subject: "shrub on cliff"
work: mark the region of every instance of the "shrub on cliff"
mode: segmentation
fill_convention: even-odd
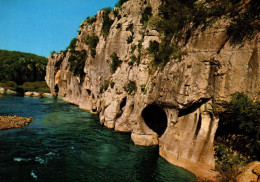
[[[86,22],[89,24],[91,24],[95,22],[96,20],[96,15],[92,17],[87,17]]]
[[[129,0],[119,0],[116,4],[115,6],[117,7],[121,7],[124,3],[128,1]]]
[[[68,47],[65,49],[73,49],[74,50],[76,48],[77,38],[73,38],[70,43]]]
[[[148,6],[149,7],[146,7],[142,13],[142,16],[140,22],[143,24],[147,23],[149,19],[152,15],[152,8]]]
[[[91,51],[91,55],[93,59],[94,58],[96,54],[96,47],[99,41],[99,38],[98,37],[94,35],[92,36],[88,35],[86,38],[86,42],[85,40],[86,45],[88,45]]]
[[[120,60],[116,53],[113,53],[111,56],[112,63],[111,61],[110,67],[111,73],[114,73],[118,67],[119,66],[121,65],[122,61],[123,60]]]
[[[136,84],[135,81],[129,81],[125,87],[124,85],[124,90],[130,95],[135,95],[135,94],[137,90]]]
[[[73,51],[72,49],[71,54],[68,61],[69,61],[70,65],[70,69],[71,73],[72,71],[75,76],[80,76],[80,77],[84,76],[84,70],[86,58],[87,55],[85,50],[78,51],[74,50]]]
[[[219,127],[217,131],[217,137],[223,142],[227,145],[232,147],[235,150],[241,152],[244,156],[248,156],[252,159],[260,160],[260,103],[256,103],[251,101],[248,96],[242,93],[234,93],[231,100],[232,101],[224,103],[223,107],[225,108],[225,112],[220,114],[220,120]]]
[[[111,12],[111,8],[109,7],[101,9],[104,11],[104,12],[102,16],[103,20],[103,23],[102,30],[101,30],[103,35],[105,36],[103,37],[107,37],[109,33],[111,25],[113,24],[113,19],[112,21],[109,17],[109,13]]]

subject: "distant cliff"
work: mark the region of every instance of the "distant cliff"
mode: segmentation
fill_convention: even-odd
[[[219,120],[218,113],[221,102],[229,100],[232,94],[236,92],[242,92],[247,94],[254,100],[260,100],[260,64],[259,53],[260,49],[259,36],[259,22],[254,18],[259,17],[259,13],[250,10],[257,1],[234,1],[230,4],[214,4],[214,1],[188,1],[184,3],[180,1],[152,0],[129,0],[120,7],[111,10],[107,8],[98,12],[96,16],[87,19],[81,24],[77,38],[73,40],[68,50],[56,53],[49,57],[47,68],[46,80],[52,92],[61,96],[67,101],[99,115],[101,124],[118,132],[129,132],[134,143],[138,145],[159,145],[160,155],[171,163],[186,168],[201,178],[217,180],[219,174],[215,170],[213,142]],[[251,14],[246,23],[242,22],[249,10]]]

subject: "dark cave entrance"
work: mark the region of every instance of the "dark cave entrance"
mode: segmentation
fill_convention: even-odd
[[[142,112],[142,116],[145,122],[150,129],[151,129],[159,135],[159,137],[164,133],[167,127],[167,116],[163,109],[157,105],[148,105]]]
[[[56,83],[54,90],[56,94],[59,92],[59,88],[57,84]]]

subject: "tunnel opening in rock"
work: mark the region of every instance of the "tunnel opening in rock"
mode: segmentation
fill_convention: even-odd
[[[54,89],[55,93],[58,93],[59,92],[59,88],[57,84],[56,84]]]
[[[88,95],[90,96],[91,94],[91,90],[87,89],[86,90]]]
[[[158,134],[160,136],[164,133],[167,127],[167,116],[163,109],[160,106],[156,105],[148,105],[142,112],[142,116],[144,120],[148,127]]]
[[[120,105],[120,110],[121,110],[125,107],[127,99],[128,98],[124,97],[121,102]]]

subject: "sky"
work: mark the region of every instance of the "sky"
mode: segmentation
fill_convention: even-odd
[[[114,7],[118,0],[0,0],[0,49],[8,50],[12,51],[12,50],[32,53],[47,57],[49,56],[51,51],[57,51],[64,50],[69,44],[72,39],[77,36],[77,32],[82,21],[88,17],[96,15],[97,11],[105,7]]]

